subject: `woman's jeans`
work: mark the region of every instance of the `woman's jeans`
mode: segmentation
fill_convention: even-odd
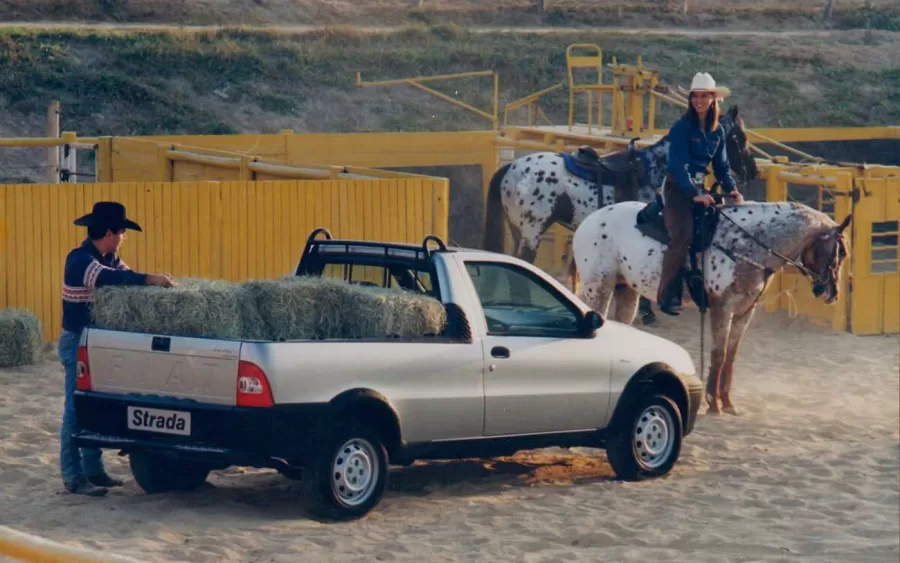
[[[74,396],[76,389],[76,378],[77,354],[80,337],[80,333],[63,331],[58,343],[58,352],[60,360],[65,370],[65,397],[63,419],[60,434],[60,465],[63,481],[68,483],[74,482],[83,476],[97,476],[105,473],[102,457],[102,450],[94,448],[78,448],[72,436],[78,429],[75,413]]]

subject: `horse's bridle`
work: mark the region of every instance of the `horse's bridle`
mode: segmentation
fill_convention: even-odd
[[[782,260],[798,269],[804,276],[808,278],[813,286],[813,290],[822,289],[830,281],[836,280],[836,272],[838,265],[837,255],[846,244],[843,233],[836,233],[837,241],[835,248],[835,255],[828,263],[822,272],[816,272],[802,263],[802,257],[800,262],[790,258],[774,250],[759,239],[754,235],[742,227],[719,208],[717,206],[716,211],[720,216],[725,218],[734,225],[750,239],[756,243],[770,254]],[[743,260],[759,268],[768,271],[772,270],[747,259]]]

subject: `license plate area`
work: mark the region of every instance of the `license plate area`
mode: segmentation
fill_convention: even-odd
[[[127,406],[127,429],[174,435],[191,436],[191,412],[133,406]]]

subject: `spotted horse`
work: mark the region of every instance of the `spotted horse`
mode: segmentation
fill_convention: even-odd
[[[483,248],[495,252],[504,252],[504,221],[509,223],[513,244],[512,254],[533,264],[540,239],[553,224],[560,223],[575,231],[588,214],[616,202],[636,201],[646,204],[653,200],[666,175],[670,142],[667,135],[645,149],[635,149],[634,138],[626,149],[600,157],[585,147],[574,153],[538,152],[523,156],[497,170],[490,181],[487,200],[486,221]],[[722,117],[720,122],[725,131],[727,156],[740,189],[759,174],[750,150],[744,125],[737,106],[732,106]],[[653,325],[656,319],[649,300],[640,298],[640,307],[643,324]]]
[[[734,364],[741,339],[773,274],[789,263],[810,279],[814,296],[831,305],[838,299],[842,265],[849,255],[844,233],[851,220],[849,215],[840,225],[819,210],[793,202],[745,202],[709,208],[699,219],[693,242],[697,262],[694,268],[686,258],[685,271],[696,283],[683,285],[685,299],[690,298],[703,310],[708,308],[713,342],[706,393],[710,413],[738,414],[730,397]],[[615,320],[631,325],[635,317],[639,295],[655,300],[662,269],[662,257],[669,239],[657,201],[648,206],[638,202],[622,202],[607,206],[589,215],[578,228],[573,238],[573,258],[567,269],[567,276],[581,275],[583,300],[592,308],[606,315],[615,297]]]

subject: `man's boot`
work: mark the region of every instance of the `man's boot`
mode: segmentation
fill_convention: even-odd
[[[89,482],[83,475],[72,482],[65,482],[64,485],[67,491],[72,494],[78,494],[97,497],[106,495],[108,493],[108,489],[104,487],[98,487]]]
[[[104,472],[98,475],[87,476],[87,480],[92,484],[98,487],[116,487],[123,486],[124,482],[121,480],[113,478]]]

